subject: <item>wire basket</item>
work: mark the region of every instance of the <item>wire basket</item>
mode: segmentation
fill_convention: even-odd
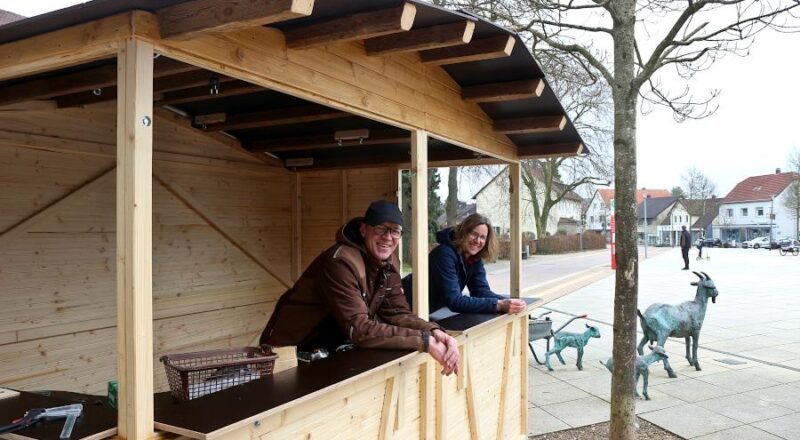
[[[254,380],[272,373],[277,356],[267,344],[260,347],[250,347],[214,350],[198,352],[168,355],[159,358],[164,365],[171,393],[178,400],[185,401],[193,399]]]

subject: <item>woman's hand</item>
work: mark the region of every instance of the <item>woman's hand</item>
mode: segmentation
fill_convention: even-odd
[[[505,299],[497,302],[497,311],[503,313],[514,314],[522,311],[526,308],[527,304],[523,300],[519,299]]]

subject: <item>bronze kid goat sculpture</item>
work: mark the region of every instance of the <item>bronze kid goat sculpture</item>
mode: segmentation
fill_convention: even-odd
[[[686,349],[686,359],[697,371],[701,370],[697,357],[698,341],[706,312],[708,297],[715,303],[718,292],[713,282],[707,274],[694,272],[700,279],[697,283],[692,281],[691,285],[698,286],[694,300],[675,305],[656,303],[649,306],[643,314],[637,309],[644,335],[637,348],[639,355],[643,355],[643,347],[649,341],[663,348],[668,337],[685,337]],[[671,379],[677,377],[666,358],[663,359],[664,367]],[[692,344],[692,349],[690,355],[690,340]]]
[[[652,352],[644,356],[637,356],[635,360],[635,378],[636,384],[638,387],[639,378],[643,377],[643,389],[642,394],[646,400],[650,400],[648,392],[649,372],[649,365],[653,363],[667,359],[668,356],[662,347],[649,345],[649,347]],[[609,358],[606,363],[600,362],[603,365],[611,372],[613,373],[613,358]],[[637,391],[635,396],[639,396],[638,391]]]
[[[566,364],[560,352],[565,348],[572,347],[577,348],[577,368],[582,371],[582,359],[585,346],[591,338],[600,338],[599,328],[586,324],[587,330],[583,333],[560,332],[553,334],[555,342],[554,347],[546,353],[546,357],[545,364],[549,371],[553,371],[549,359],[551,354],[556,354],[562,365]]]

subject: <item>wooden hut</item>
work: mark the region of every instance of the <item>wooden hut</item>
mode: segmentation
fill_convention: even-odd
[[[418,314],[427,318],[427,169],[432,166],[508,163],[513,189],[519,187],[521,158],[574,155],[583,151],[581,139],[519,36],[472,15],[412,0],[97,0],[0,27],[0,380],[0,387],[21,390],[53,390],[104,395],[109,380],[118,380],[118,409],[110,422],[88,407],[72,438],[110,436],[139,439],[172,433],[198,438],[524,438],[527,431],[527,315],[462,316],[451,325],[463,352],[460,376],[441,376],[429,355],[417,352],[358,350],[307,366],[291,368],[292,354],[284,352],[274,376],[181,404],[169,400],[160,355],[254,344],[277,299],[318,253],[332,243],[334,230],[377,198],[398,199],[398,170],[411,169],[414,291]],[[512,296],[519,296],[519,193],[512,194]],[[8,406],[21,396],[0,400],[0,415],[12,417]],[[23,392],[34,403],[46,397]],[[45,422],[28,436],[47,431]]]

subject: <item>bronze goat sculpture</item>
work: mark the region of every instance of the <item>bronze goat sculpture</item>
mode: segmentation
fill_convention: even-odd
[[[590,338],[600,338],[599,328],[586,324],[587,330],[582,333],[561,332],[553,334],[555,342],[554,347],[545,353],[545,364],[549,371],[554,371],[550,364],[549,358],[551,354],[555,354],[563,366],[566,364],[560,352],[565,348],[572,347],[577,348],[577,368],[582,371],[582,359],[585,347]]]
[[[647,342],[654,343],[663,348],[668,337],[681,337],[685,338],[687,361],[699,371],[701,370],[697,356],[698,342],[706,311],[708,298],[715,302],[718,292],[713,282],[705,272],[693,272],[701,279],[690,284],[697,287],[695,299],[676,305],[657,303],[650,305],[643,314],[637,309],[644,335],[639,343],[637,351],[643,356],[643,347]],[[670,378],[677,377],[666,358],[662,360]],[[690,341],[692,349],[690,355]]]
[[[643,356],[636,356],[634,368],[635,368],[635,382],[637,387],[640,376],[643,378],[643,389],[642,394],[646,400],[650,400],[648,392],[649,370],[649,365],[655,362],[667,359],[668,356],[662,347],[652,345],[647,347],[653,352]],[[600,362],[603,365],[611,372],[613,373],[613,358],[609,358],[606,363]],[[639,397],[638,391],[636,391],[636,396]]]

